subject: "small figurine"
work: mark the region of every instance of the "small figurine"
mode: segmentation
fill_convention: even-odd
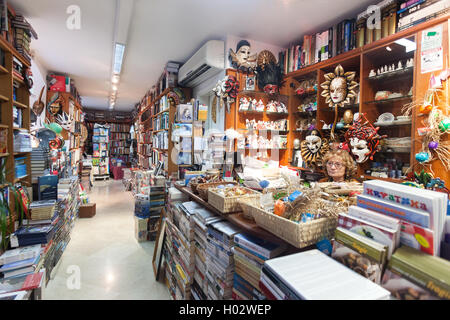
[[[241,99],[240,97],[240,103],[239,110],[242,111],[248,111],[250,106],[250,102],[249,101],[246,97],[242,97]]]
[[[261,99],[256,103],[255,107],[257,112],[264,112],[265,106],[262,100]]]
[[[401,60],[400,62],[399,60],[397,70],[401,70],[403,68]]]
[[[376,74],[374,70],[375,69],[372,69],[369,74],[369,77],[373,77],[377,75]]]

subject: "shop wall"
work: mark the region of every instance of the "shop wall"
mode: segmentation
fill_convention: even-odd
[[[34,83],[32,88],[30,91],[30,107],[32,107],[35,102],[39,100],[39,98],[42,88],[46,86],[46,79],[47,71],[41,66],[37,60],[33,60],[31,66],[33,77],[33,81]],[[45,88],[42,96],[41,101],[44,102],[44,109],[40,116],[35,116],[32,110],[31,112],[31,132],[38,129],[44,127],[45,118],[46,110],[46,100],[47,88]]]

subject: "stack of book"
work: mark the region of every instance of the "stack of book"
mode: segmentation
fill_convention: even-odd
[[[15,178],[18,179],[27,176],[27,170],[26,157],[18,157],[14,159],[14,166]]]
[[[378,300],[389,299],[390,292],[341,264],[317,249],[312,250],[268,260],[264,264],[261,275],[260,287],[269,299],[286,300]]]
[[[409,0],[404,2],[400,5],[400,9],[397,11],[398,17],[398,26],[397,24],[398,31],[401,31],[424,22],[444,15],[449,13],[450,9],[450,3],[446,0]]]
[[[23,226],[18,229],[14,234],[18,241],[17,243],[19,247],[28,246],[36,244],[47,244],[52,238],[54,234],[55,230],[54,225],[40,225],[36,226],[32,225],[26,225],[28,226]]]
[[[11,22],[11,24],[14,29],[14,45],[17,50],[27,61],[31,63],[31,57],[30,48],[31,38],[33,37],[37,40],[37,35],[32,27],[24,17],[20,14],[16,14],[14,18]]]
[[[45,170],[47,167],[47,161],[48,157],[46,152],[40,147],[36,148],[33,148],[31,154],[31,168],[32,178],[33,182],[37,182],[38,177],[42,176],[45,174]]]
[[[22,247],[7,251],[0,256],[0,272],[4,279],[23,276],[33,273],[37,270],[37,266],[40,260],[41,256],[42,249],[41,245],[38,244],[30,246]]]
[[[207,297],[211,300],[228,300],[232,298],[232,294],[234,270],[234,262],[232,250],[234,243],[234,236],[242,231],[239,228],[229,222],[223,221],[213,223],[208,226],[206,253],[206,276],[208,280],[208,288]]]
[[[430,300],[441,299],[450,300],[450,262],[441,258],[432,256],[409,247],[405,246],[396,250],[389,262],[388,267],[383,276],[383,280],[382,285],[385,289],[389,290],[394,298],[402,300]]]
[[[37,300],[42,300],[42,289],[44,285],[45,281],[45,272],[43,269],[42,271],[26,275],[11,278],[0,280],[0,294],[4,297],[6,296],[7,298],[0,298],[0,300],[4,300],[19,299],[12,293],[18,294],[22,294],[24,297],[24,292],[28,291],[32,291],[32,293],[28,299]]]
[[[363,208],[383,214],[400,220],[400,243],[414,248],[429,254],[439,256],[440,252],[440,244],[444,237],[444,228],[447,210],[448,197],[447,194],[423,189],[418,190],[418,188],[377,180],[363,182],[364,191],[362,195],[357,195],[357,206]]]
[[[172,235],[172,243],[175,244],[174,251],[176,253],[173,258],[175,265],[175,277],[178,284],[175,294],[176,300],[186,300],[191,298],[191,289],[194,277],[195,261],[194,223],[193,218],[202,207],[196,202],[185,202],[175,206],[174,217],[173,215],[174,224],[169,224],[169,228]]]
[[[38,196],[39,200],[56,200],[58,195],[57,189],[58,185],[58,176],[54,175],[44,175],[46,176],[42,176],[38,177],[38,187],[39,191]]]
[[[241,233],[234,236],[235,247],[232,250],[234,254],[235,271],[233,289],[233,294],[232,296],[234,300],[262,300],[266,298],[259,287],[259,281],[261,277],[261,271],[265,261],[280,255],[286,249],[286,245],[276,244],[248,234]]]
[[[56,203],[56,200],[45,200],[41,201],[35,201],[30,204],[31,218],[31,220],[46,220],[50,219],[54,216]]]
[[[14,133],[14,152],[30,152],[32,151],[31,142],[31,136],[27,129],[23,129],[21,130],[16,130]]]
[[[64,214],[60,216],[65,219],[71,229],[73,229],[75,220],[78,216],[78,212],[81,202],[79,196],[80,189],[79,185],[79,181],[77,176],[72,176],[64,179],[59,179],[58,186],[58,202],[60,207],[64,212]]]
[[[197,209],[196,214],[193,218],[195,224],[194,227],[195,255],[195,261],[194,282],[191,289],[192,295],[195,300],[207,300],[208,282],[206,275],[207,268],[206,265],[207,234],[208,226],[215,222],[221,221],[224,219],[208,210],[201,208],[202,209]]]

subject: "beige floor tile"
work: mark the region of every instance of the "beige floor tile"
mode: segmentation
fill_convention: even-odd
[[[78,219],[71,235],[71,240],[64,253],[57,271],[44,292],[44,299],[53,300],[111,300],[115,299],[132,300],[169,300],[170,296],[164,284],[155,281],[152,265],[154,242],[137,243],[134,234],[134,202],[131,193],[125,191],[122,181],[109,180],[96,182],[89,193],[90,202],[96,203],[96,216],[90,219]],[[80,271],[81,286],[79,290],[70,290],[66,284],[71,275],[68,271],[71,266],[78,266]]]

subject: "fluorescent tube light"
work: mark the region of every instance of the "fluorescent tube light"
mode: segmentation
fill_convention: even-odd
[[[125,47],[125,45],[118,43],[115,44],[114,57],[114,65],[113,70],[114,74],[120,74],[121,72],[124,55]]]
[[[417,47],[417,44],[414,42],[410,40],[404,38],[397,40],[394,42],[400,45],[404,46],[407,53],[413,51],[415,51]]]

